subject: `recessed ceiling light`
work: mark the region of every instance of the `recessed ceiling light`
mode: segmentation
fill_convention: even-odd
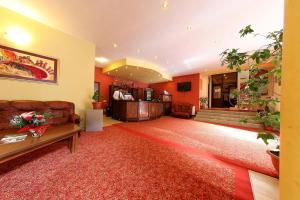
[[[163,0],[162,7],[162,8],[166,10],[168,7],[168,1],[166,0],[164,2]]]
[[[113,47],[116,48],[119,46],[115,43],[113,43]]]
[[[191,31],[192,30],[192,26],[190,25],[188,25],[187,28],[188,31]]]
[[[108,61],[108,59],[104,57],[96,57],[95,60],[100,63],[107,63]]]

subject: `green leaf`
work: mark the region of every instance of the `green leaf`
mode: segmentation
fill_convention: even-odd
[[[260,132],[257,137],[257,139],[262,139],[265,144],[268,145],[269,144],[268,140],[275,140],[275,136],[269,133],[261,132]]]
[[[239,33],[240,33],[240,37],[242,37],[246,36],[246,35],[254,32],[254,31],[251,27],[251,25],[246,26],[245,28],[240,30]]]

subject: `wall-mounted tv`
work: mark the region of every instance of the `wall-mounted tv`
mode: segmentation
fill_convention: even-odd
[[[191,91],[191,82],[179,82],[181,83],[177,83],[177,91],[183,92],[190,91]]]

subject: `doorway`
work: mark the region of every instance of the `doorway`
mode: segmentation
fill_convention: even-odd
[[[233,107],[236,105],[237,101],[233,94],[234,92],[237,88],[237,72],[231,72],[233,73],[228,73],[213,75],[211,77],[212,82],[211,99],[211,107],[214,108],[226,108]]]

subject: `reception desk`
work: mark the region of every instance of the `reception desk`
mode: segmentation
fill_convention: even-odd
[[[161,103],[155,102],[141,101],[137,102],[133,101],[113,101],[112,104],[112,117],[117,120],[126,121],[138,121],[154,119],[161,117],[163,112],[163,104]]]

